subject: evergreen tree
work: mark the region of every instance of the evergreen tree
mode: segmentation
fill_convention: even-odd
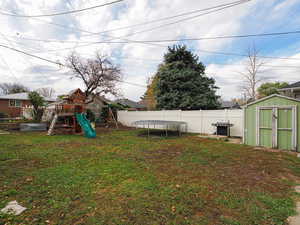
[[[39,122],[41,121],[44,110],[43,107],[45,104],[44,98],[37,92],[33,91],[34,92],[29,92],[28,96],[30,101],[33,106],[33,118],[34,120]]]
[[[219,96],[216,95],[216,91],[215,80],[212,78],[208,78],[205,74],[205,67],[199,60],[198,56],[187,50],[185,46],[174,46],[172,47],[168,47],[168,51],[164,56],[164,62],[160,66],[157,73],[157,84],[155,93],[158,109],[164,109],[171,110],[178,109],[187,110],[210,109],[215,109],[219,107]]]

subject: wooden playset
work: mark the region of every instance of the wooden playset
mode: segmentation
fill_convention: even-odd
[[[48,131],[48,135],[51,135],[55,133],[72,134],[81,134],[83,129],[85,133],[89,131],[85,129],[92,129],[90,126],[89,121],[83,121],[86,120],[84,114],[86,111],[86,106],[85,102],[86,98],[85,94],[79,89],[77,89],[69,93],[69,95],[63,98],[62,101],[55,104],[54,116]]]

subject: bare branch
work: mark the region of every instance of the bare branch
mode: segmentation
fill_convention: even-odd
[[[41,96],[46,97],[50,97],[48,98],[54,97],[55,93],[55,90],[53,88],[49,87],[45,88],[40,88],[35,91],[41,95]]]
[[[0,86],[0,95],[3,94],[3,95],[10,94],[25,92],[29,92],[30,90],[29,88],[19,83],[1,83]]]
[[[106,56],[102,55],[98,52],[96,53],[95,58],[91,59],[84,59],[80,57],[77,53],[73,52],[67,59],[67,64],[70,69],[74,73],[73,77],[78,78],[82,80],[85,86],[85,93],[89,102],[94,100],[95,96],[102,94],[108,94],[117,95],[119,91],[116,86],[117,82],[121,80],[121,71],[118,66],[114,65]]]
[[[259,53],[254,44],[252,47],[248,49],[247,58],[248,58],[245,69],[245,72],[239,72],[242,76],[243,80],[243,84],[241,85],[241,89],[249,99],[253,99],[253,100],[257,98],[257,96],[256,92],[258,84],[262,82],[264,78],[259,75],[262,71],[261,72],[261,68],[265,63],[265,62],[261,60],[258,56]]]

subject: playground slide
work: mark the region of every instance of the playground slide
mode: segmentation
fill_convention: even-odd
[[[89,120],[86,118],[85,114],[81,113],[80,115],[80,113],[76,113],[76,118],[81,127],[84,131],[86,137],[90,138],[94,138],[96,137],[96,133],[94,129],[92,127]]]

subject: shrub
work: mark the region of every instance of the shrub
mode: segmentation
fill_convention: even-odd
[[[101,122],[107,123],[109,118],[109,108],[111,109],[116,120],[117,120],[117,112],[118,110],[122,110],[125,109],[124,106],[123,106],[119,104],[108,104],[107,107],[103,107],[101,112],[100,114],[100,118]]]
[[[8,118],[8,115],[6,113],[2,112],[0,112],[0,118]]]

